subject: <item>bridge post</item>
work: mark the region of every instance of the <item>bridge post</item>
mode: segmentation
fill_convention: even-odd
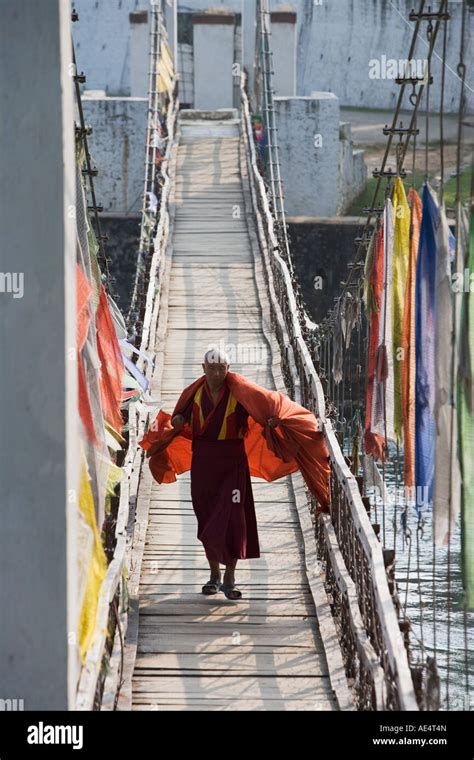
[[[73,94],[70,3],[66,0],[0,2],[0,100],[3,109],[0,136],[0,179],[3,190],[0,217],[2,240],[0,267],[0,393],[2,408],[0,454],[0,500],[2,516],[0,535],[0,681],[3,706],[22,705],[25,710],[40,709],[55,710],[73,707],[77,677],[77,649],[75,633],[77,627],[76,526],[77,410],[76,315],[75,297],[76,273],[74,103]]]
[[[170,47],[173,54],[173,61],[176,72],[178,69],[178,46],[177,37],[178,15],[178,0],[165,0],[163,4],[164,8],[165,25],[168,33],[168,39]]]
[[[150,31],[149,14],[147,10],[131,11],[129,15],[130,27],[130,95],[133,97],[139,97],[148,98],[149,72]]]
[[[338,206],[339,180],[339,102],[335,94],[324,92],[313,92],[311,96],[279,97],[274,98],[276,122],[278,127],[279,151],[285,198],[287,216],[332,216],[336,214]]]
[[[296,95],[296,52],[297,48],[296,35],[297,14],[293,11],[275,11],[270,14],[273,58],[273,86],[275,95],[292,97]]]
[[[194,93],[194,108],[198,110],[213,110],[233,107],[233,95],[234,79],[233,66],[235,62],[234,35],[235,13],[215,13],[207,12],[193,14]]]
[[[255,99],[255,65],[256,45],[257,23],[257,0],[242,0],[242,53],[243,65],[247,72],[248,77],[247,82],[248,90],[252,105],[255,106],[254,97]]]

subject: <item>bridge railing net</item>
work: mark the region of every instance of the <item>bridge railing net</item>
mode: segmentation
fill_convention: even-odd
[[[320,562],[346,668],[346,673],[359,709],[376,710],[414,710],[418,708],[406,652],[389,586],[390,570],[386,570],[382,548],[375,534],[361,497],[359,486],[346,461],[326,410],[324,394],[312,356],[311,348],[305,340],[304,314],[285,257],[286,253],[271,206],[271,198],[260,170],[254,138],[245,74],[243,74],[241,92],[242,133],[247,160],[253,207],[262,251],[272,318],[272,327],[280,348],[282,368],[289,395],[315,413],[320,422],[331,458],[331,516],[319,515],[315,520],[315,532]]]
[[[179,107],[178,84],[164,26],[161,0],[152,0],[148,126],[146,135],[145,160],[146,173],[137,267],[133,296],[127,321],[115,309],[111,315],[120,317],[119,327],[123,352],[127,423],[122,430],[121,445],[128,443],[126,451],[121,451],[117,478],[120,482],[120,496],[114,495],[115,505],[107,542],[107,563],[105,559],[99,587],[95,589],[94,605],[95,615],[91,617],[89,634],[76,695],[76,710],[111,710],[116,708],[122,678],[124,643],[132,597],[135,593],[133,571],[129,563],[130,527],[134,522],[143,452],[136,442],[142,437],[149,418],[153,418],[159,405],[150,395],[152,377],[155,366],[155,340],[161,297],[161,288],[169,235],[169,207],[171,188],[169,172],[176,148],[175,127]],[[134,540],[143,527],[137,523],[134,527]]]

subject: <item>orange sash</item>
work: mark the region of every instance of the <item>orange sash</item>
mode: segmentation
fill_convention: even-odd
[[[226,382],[232,394],[249,413],[249,431],[244,440],[251,475],[270,482],[300,470],[310,490],[316,497],[323,511],[329,511],[329,489],[330,467],[328,450],[314,414],[279,391],[269,391],[237,373],[227,372]],[[198,389],[207,379],[203,375],[184,389],[171,415],[161,410],[139,445],[146,450],[154,448],[149,464],[154,478],[160,483],[174,482],[177,475],[190,470],[192,454],[192,430],[187,423],[181,433],[173,429],[171,419],[176,415],[182,413]],[[271,417],[278,418],[278,428],[272,428],[266,423]]]

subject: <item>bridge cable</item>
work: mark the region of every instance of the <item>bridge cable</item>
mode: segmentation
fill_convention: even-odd
[[[450,651],[452,616],[451,570],[452,556],[451,548],[452,538],[451,534],[453,479],[452,454],[454,448],[455,436],[455,387],[456,379],[455,372],[457,320],[458,309],[453,307],[452,312],[451,339],[451,361],[450,384],[451,397],[450,428],[449,475],[448,508],[448,520],[449,532],[447,561],[448,581],[448,603],[447,607],[448,615],[447,662],[447,688],[446,701],[448,711],[450,703],[450,680],[451,664]],[[465,30],[466,24],[466,2],[463,0],[462,5],[460,50],[457,71],[461,81],[458,115],[458,127],[456,161],[456,196],[455,201],[457,226],[456,243],[456,261],[457,263],[461,245],[462,213],[461,174],[461,156],[463,140],[463,120],[465,108],[465,84],[466,66],[464,60]]]
[[[372,205],[368,210],[368,216],[361,235],[358,239],[358,248],[350,272],[348,279],[338,298],[332,313],[337,313],[341,300],[352,280],[352,274],[356,269],[355,265],[361,261],[365,253],[367,245],[370,240],[367,236],[374,213],[377,213],[376,204],[382,178],[387,175],[389,180],[398,175],[385,171],[386,165],[394,135],[397,131],[397,124],[406,85],[411,82],[414,89],[409,98],[411,103],[414,107],[410,125],[405,131],[406,135],[399,153],[399,162],[403,164],[413,131],[414,124],[424,90],[424,81],[419,82],[419,89],[416,93],[416,86],[413,79],[399,78],[397,81],[401,86],[392,125],[384,131],[388,136],[387,144],[380,170],[374,170],[373,175],[378,179],[373,195]],[[428,62],[432,56],[441,21],[446,16],[447,0],[441,0],[428,51]],[[425,0],[420,0],[420,8],[418,13],[413,12],[409,16],[416,20],[408,60],[412,59],[420,24],[423,18],[423,11]],[[404,177],[403,172],[399,176]]]
[[[82,170],[82,174],[88,178],[89,182],[89,188],[91,199],[91,205],[87,207],[87,211],[92,211],[97,232],[97,240],[99,247],[99,253],[98,262],[102,277],[104,287],[110,295],[110,285],[112,280],[109,269],[109,259],[106,254],[104,242],[108,240],[108,236],[102,234],[99,214],[102,210],[102,206],[97,203],[94,182],[94,178],[98,173],[98,169],[92,166],[92,162],[87,139],[88,135],[92,134],[92,128],[87,126],[86,127],[84,115],[80,88],[80,84],[86,82],[86,75],[82,72],[78,75],[76,60],[74,41],[71,34],[73,71],[74,69],[73,79],[75,88],[76,102],[79,118],[79,122],[75,129],[76,139],[82,141],[85,158],[86,168]],[[79,20],[78,12],[73,9],[71,15],[72,22],[75,22]]]
[[[267,165],[269,174],[273,209],[275,214],[278,230],[282,239],[284,254],[293,280],[294,271],[287,233],[286,220],[277,131],[274,102],[273,76],[273,55],[270,42],[271,33],[270,26],[270,12],[268,6],[268,0],[257,0],[257,7],[259,50],[259,58],[263,75],[262,90],[262,109],[264,114],[268,148]]]
[[[126,320],[128,328],[133,330],[136,336],[139,311],[141,307],[140,298],[143,294],[143,290],[147,264],[150,260],[153,233],[157,221],[152,211],[153,195],[159,202],[159,194],[156,162],[158,133],[162,131],[159,115],[158,66],[160,54],[161,38],[163,26],[162,17],[162,0],[151,0],[150,48],[149,52],[148,97],[144,188],[143,193],[139,243],[135,276],[133,290]],[[153,223],[153,229],[149,228]]]

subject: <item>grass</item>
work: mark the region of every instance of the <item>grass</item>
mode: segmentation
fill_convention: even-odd
[[[355,106],[341,105],[340,110],[343,111],[357,112],[366,113],[393,113],[393,109],[389,108],[375,108]]]
[[[352,216],[364,216],[363,209],[371,206],[377,182],[377,178],[369,178],[363,191],[353,202],[345,215]],[[456,178],[454,177],[445,182],[445,191],[444,195],[445,201],[447,207],[453,207],[455,202],[456,186]],[[471,168],[466,168],[461,175],[461,196],[464,201],[470,196],[471,182]],[[424,171],[415,170],[415,187],[419,192],[424,182]],[[385,183],[386,181],[382,180],[380,186],[376,203],[377,206],[383,206]],[[412,175],[410,174],[403,181],[406,193],[407,193],[412,185]],[[431,175],[431,179],[436,175]]]
[[[367,181],[366,185],[362,193],[355,199],[350,207],[346,212],[346,215],[353,216],[366,216],[363,213],[363,208],[369,207],[372,203],[377,182],[377,178],[370,177]],[[378,195],[376,201],[376,206],[382,206],[384,199],[384,193],[386,185],[386,180],[382,179],[380,185]],[[415,188],[420,189],[424,181],[424,172],[416,169],[415,174]],[[410,174],[404,180],[404,186],[407,193],[412,185],[412,175]]]
[[[472,171],[470,166],[461,173],[461,199],[464,201],[470,197],[471,191]],[[445,183],[444,190],[444,198],[447,207],[453,207],[455,203],[456,193],[456,178],[452,177]]]

